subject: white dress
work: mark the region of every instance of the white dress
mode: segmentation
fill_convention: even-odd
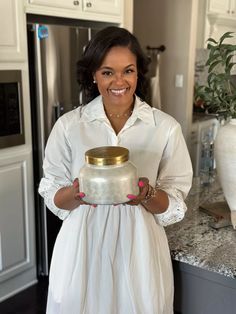
[[[47,207],[63,221],[63,223],[56,240],[51,263],[47,309],[47,314],[173,314],[173,278],[170,254],[164,226],[181,220],[184,216],[186,209],[184,200],[190,188],[192,179],[192,168],[187,148],[179,124],[171,117],[158,109],[152,108],[136,97],[135,105],[132,115],[117,136],[105,115],[101,95],[85,106],[74,110],[62,116],[56,123],[49,137],[45,152],[44,169],[45,175],[40,184],[39,193],[44,197]],[[119,146],[127,147],[130,152],[130,159],[137,167],[139,177],[148,177],[152,186],[157,184],[168,193],[170,204],[166,212],[162,214],[154,215],[148,212],[141,206],[120,205],[116,206],[100,205],[95,208],[88,205],[83,205],[71,211],[63,210],[56,207],[53,200],[55,194],[58,189],[72,184],[84,162],[84,155],[87,150],[97,146]]]

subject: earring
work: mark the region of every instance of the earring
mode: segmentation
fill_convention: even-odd
[[[93,83],[96,84],[96,80],[93,80]]]

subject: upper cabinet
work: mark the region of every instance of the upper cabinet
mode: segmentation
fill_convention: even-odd
[[[1,11],[0,26],[1,31],[0,34],[0,62],[13,61],[21,61],[26,60],[26,56],[27,54],[26,49],[27,45],[26,41],[25,24],[25,18],[24,9],[21,1],[17,0],[0,0],[0,13]]]
[[[120,15],[121,13],[121,1],[119,0],[93,0],[89,1],[85,0],[83,2],[83,7],[84,11],[96,13],[102,13],[116,15]]]
[[[69,1],[61,0],[28,0],[28,3],[33,5],[37,5],[47,7],[57,8],[64,9],[77,10],[81,10],[82,8],[82,1],[80,0],[81,1],[67,0]]]
[[[214,33],[216,27],[220,26],[220,28],[229,26],[230,27],[229,31],[235,31],[236,27],[235,19],[236,17],[236,0],[208,0],[207,10],[206,12],[210,26],[210,33]],[[225,28],[224,31],[226,31]]]
[[[197,48],[206,48],[207,44],[207,40],[210,36],[217,40],[226,32],[229,31],[236,32],[236,0],[198,0],[198,21],[197,44]]]
[[[61,0],[26,0],[26,12],[29,13],[47,15],[56,16],[60,16],[79,19],[106,22],[110,22],[119,24],[123,24],[124,12],[124,0]]]
[[[229,17],[230,17],[233,15],[235,15],[235,8],[236,0],[223,0],[225,1],[219,0],[210,0],[208,4],[208,13],[215,13],[225,15]]]

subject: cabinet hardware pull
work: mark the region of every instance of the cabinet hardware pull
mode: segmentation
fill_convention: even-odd
[[[92,3],[91,2],[87,2],[86,5],[88,8],[92,7]]]
[[[230,10],[227,10],[228,15],[230,12]]]
[[[234,14],[236,12],[234,10],[230,13]]]
[[[74,6],[75,5],[79,5],[79,1],[73,1]]]

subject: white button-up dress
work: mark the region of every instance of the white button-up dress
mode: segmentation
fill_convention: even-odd
[[[160,110],[151,107],[137,97],[132,115],[117,136],[104,112],[101,95],[88,104],[63,115],[56,123],[49,137],[45,152],[44,169],[44,176],[40,183],[39,192],[43,197],[48,208],[61,219],[63,223],[56,240],[51,263],[47,310],[49,314],[173,314],[173,278],[170,254],[164,226],[180,221],[184,216],[186,209],[184,200],[191,186],[192,178],[192,167],[187,148],[179,125],[175,119]],[[84,165],[85,153],[88,149],[100,146],[118,146],[126,147],[130,152],[130,159],[138,169],[138,176],[148,178],[152,186],[158,185],[169,194],[169,206],[165,213],[154,215],[147,211],[140,205],[136,206],[124,205],[99,205],[95,208],[88,205],[82,205],[71,211],[57,208],[54,203],[54,196],[58,189],[72,184],[73,180],[78,176],[80,168]]]

